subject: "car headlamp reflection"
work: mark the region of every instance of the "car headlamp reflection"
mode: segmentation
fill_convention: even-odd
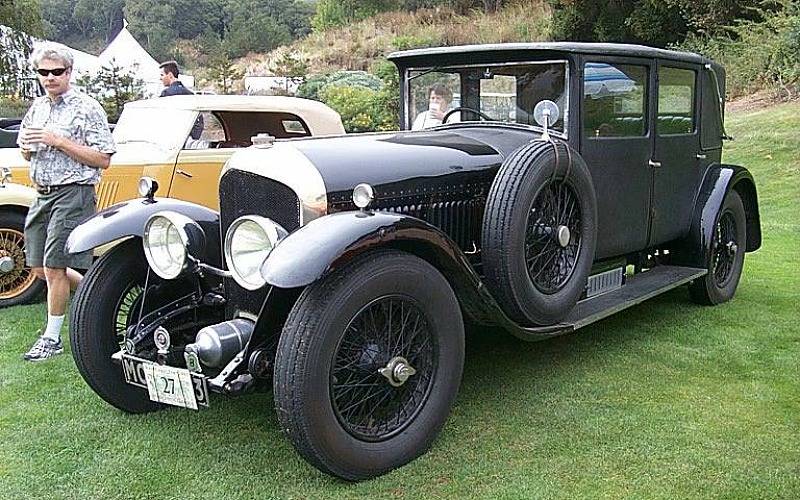
[[[239,285],[248,290],[255,290],[264,286],[266,282],[260,271],[263,264],[274,247],[288,234],[286,230],[270,219],[257,216],[243,216],[232,223],[226,234],[224,248],[225,258],[232,276]]]
[[[205,243],[205,237],[203,231],[197,223],[184,215],[168,211],[156,213],[150,217],[145,225],[143,241],[144,252],[150,268],[160,277],[166,279],[173,279],[179,276],[188,266],[190,255],[202,255]]]

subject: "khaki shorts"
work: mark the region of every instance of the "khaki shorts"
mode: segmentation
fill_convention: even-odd
[[[26,264],[30,267],[69,268],[86,269],[92,264],[92,251],[83,252],[78,254],[66,254],[65,243],[71,231],[86,217],[94,213],[96,209],[96,195],[94,185],[70,185],[46,195],[38,195],[29,209],[25,224],[25,248]]]

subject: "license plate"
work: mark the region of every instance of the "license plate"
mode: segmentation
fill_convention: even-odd
[[[209,406],[208,390],[205,376],[184,369],[162,365],[129,355],[123,354],[122,359],[122,367],[126,382],[132,385],[147,389],[151,400],[176,406],[198,410],[198,406]]]

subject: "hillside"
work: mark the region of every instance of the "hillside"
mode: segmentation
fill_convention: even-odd
[[[443,46],[475,43],[540,41],[547,40],[551,24],[551,12],[545,0],[532,0],[507,7],[490,16],[477,11],[469,15],[459,15],[449,8],[423,9],[413,12],[396,12],[384,13],[348,26],[319,33],[314,33],[293,43],[266,54],[252,54],[236,61],[235,65],[247,76],[265,76],[273,74],[274,61],[283,54],[290,53],[298,55],[307,62],[309,74],[328,73],[339,70],[370,70],[377,63],[384,61],[386,55],[395,50],[432,46]],[[201,83],[207,76],[201,67],[194,72]]]

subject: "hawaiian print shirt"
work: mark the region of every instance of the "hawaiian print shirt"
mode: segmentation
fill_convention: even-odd
[[[52,101],[46,96],[37,98],[22,120],[21,130],[27,127],[40,127],[48,129],[79,144],[85,145],[104,153],[112,154],[117,150],[110,131],[105,111],[95,99],[71,88]],[[30,178],[38,186],[49,186],[78,183],[95,185],[99,182],[102,169],[85,165],[75,160],[59,149],[40,144],[38,150],[31,155]]]

